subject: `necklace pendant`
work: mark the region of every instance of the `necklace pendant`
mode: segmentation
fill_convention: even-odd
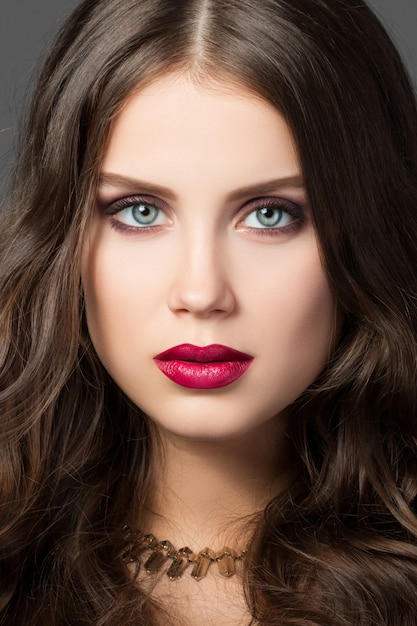
[[[144,565],[145,571],[149,574],[157,573],[166,561],[166,557],[163,553],[159,551],[154,551],[146,561]]]
[[[208,548],[203,549],[205,550],[200,551],[195,562],[192,570],[191,575],[195,580],[199,581],[206,576],[208,571],[211,564],[215,559],[215,555],[213,551]]]
[[[172,544],[168,541],[164,540],[152,546],[153,552],[147,560],[144,565],[145,571],[149,574],[159,571],[166,562],[168,556],[173,557],[175,552]]]
[[[125,544],[118,555],[127,563],[137,562],[137,572],[142,566],[149,575],[164,570],[171,581],[178,580],[182,577],[187,568],[192,565],[191,576],[198,582],[206,576],[211,565],[216,560],[220,575],[227,578],[233,576],[236,572],[236,560],[245,560],[248,549],[247,547],[239,553],[227,547],[216,553],[207,547],[198,553],[192,552],[190,548],[184,547],[177,550],[169,540],[158,541],[153,534],[144,534],[139,531],[134,531],[128,526],[123,527]],[[145,558],[143,554],[147,552],[152,552],[144,563]]]
[[[180,579],[187,568],[189,567],[190,563],[189,557],[192,555],[192,551],[187,547],[180,549],[173,558],[172,562],[166,573],[170,580],[176,580]]]
[[[236,572],[235,560],[237,556],[235,551],[225,547],[219,554],[216,558],[218,564],[219,572],[222,576],[228,577],[233,576]]]

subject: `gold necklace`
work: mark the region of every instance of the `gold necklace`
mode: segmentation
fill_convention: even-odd
[[[243,560],[247,552],[247,548],[239,553],[227,547],[217,552],[206,547],[197,554],[187,547],[176,549],[168,539],[160,541],[153,535],[135,531],[128,527],[124,527],[127,546],[122,555],[123,559],[129,562],[142,563],[144,553],[151,552],[143,565],[147,574],[153,574],[162,570],[163,566],[169,563],[166,574],[171,581],[180,579],[188,567],[192,565],[191,576],[197,581],[203,579],[207,574],[212,563],[216,562],[220,574],[225,577],[232,577],[236,572],[236,561]]]

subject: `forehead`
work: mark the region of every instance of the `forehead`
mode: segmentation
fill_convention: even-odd
[[[106,173],[119,173],[129,177],[139,177],[151,180],[164,178],[163,184],[174,187],[181,181],[187,182],[191,177],[200,179],[204,187],[209,184],[212,177],[219,184],[223,179],[228,178],[227,186],[240,185],[246,178],[249,185],[253,179],[264,180],[278,176],[289,177],[299,174],[300,170],[297,153],[292,136],[283,117],[272,105],[243,86],[227,81],[208,79],[197,83],[184,75],[172,74],[160,78],[132,94],[125,103],[114,122],[101,169]]]

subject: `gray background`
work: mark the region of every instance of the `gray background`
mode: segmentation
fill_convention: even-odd
[[[0,0],[1,6],[0,33],[0,83],[2,87],[0,95],[0,172],[4,175],[11,162],[14,142],[16,138],[19,114],[27,92],[31,74],[42,52],[50,42],[58,27],[80,0]],[[368,0],[369,4],[374,8],[394,37],[409,68],[413,80],[417,85],[417,0]]]

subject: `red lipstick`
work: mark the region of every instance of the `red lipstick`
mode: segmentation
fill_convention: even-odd
[[[242,376],[247,370],[253,360],[252,356],[223,345],[216,344],[200,347],[189,344],[182,344],[169,349],[154,357],[155,363],[162,373],[174,382],[184,387],[196,389],[214,389],[229,385]]]

